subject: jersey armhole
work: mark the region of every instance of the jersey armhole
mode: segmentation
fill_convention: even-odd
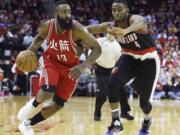
[[[48,25],[47,33],[46,34],[46,38],[48,42],[49,40],[53,29],[53,25],[54,19],[51,19]]]
[[[73,33],[72,28],[69,32],[69,37],[71,46],[75,54],[77,55],[77,50],[76,49],[77,45],[74,41],[73,37]]]

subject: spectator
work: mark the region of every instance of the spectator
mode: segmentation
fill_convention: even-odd
[[[167,82],[168,80],[166,71],[163,69],[161,69],[161,70],[158,82],[157,83],[156,89],[155,90],[154,97],[152,98],[157,99],[165,98],[167,94],[166,95],[165,90],[167,87]]]
[[[172,77],[172,87],[170,91],[168,92],[169,98],[174,99],[180,99],[180,75],[176,75],[176,77],[175,75],[173,79]]]
[[[12,56],[15,53],[25,49],[32,41],[32,39],[36,32],[37,27],[42,19],[46,19],[49,18],[49,11],[43,3],[43,0],[27,0],[20,3],[19,0],[1,0],[0,3],[0,57],[1,55],[0,63],[8,63],[9,56],[5,56],[5,50],[10,50]],[[139,13],[144,15],[148,23],[149,28],[152,35],[155,40],[156,38],[156,44],[158,49],[162,54],[163,67],[164,67],[166,74],[169,74],[169,67],[176,67],[179,73],[179,58],[180,53],[179,49],[180,37],[180,16],[179,18],[180,10],[180,0],[157,1],[156,3],[146,0],[136,0],[138,1],[129,0],[128,3],[132,14],[133,13]],[[102,1],[98,0],[90,0],[86,1],[82,0],[77,1],[70,1],[72,7],[72,11],[74,14],[73,18],[77,19],[85,25],[92,24],[97,24],[111,19],[110,6],[113,0],[106,0]],[[169,85],[163,84],[163,88],[167,93]],[[82,62],[86,57],[86,53],[85,52],[81,57]],[[7,72],[5,70],[4,74],[7,76]],[[12,66],[7,64],[6,66]],[[40,54],[41,52],[37,52]]]
[[[27,49],[32,42],[33,40],[33,38],[31,35],[31,32],[30,32],[26,33],[26,35],[24,37],[23,42],[23,44]]]

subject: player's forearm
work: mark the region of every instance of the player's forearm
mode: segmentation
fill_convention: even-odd
[[[96,60],[101,54],[101,48],[98,44],[95,48],[93,48],[90,54],[87,59],[83,64],[85,67],[89,67],[93,64],[94,64]]]
[[[147,25],[145,21],[143,19],[138,21],[137,21],[133,23],[127,28],[125,29],[129,32],[128,33],[142,30],[146,30],[147,29]]]
[[[39,49],[41,45],[44,41],[44,38],[42,38],[37,35],[34,39],[29,48],[27,49],[34,52],[35,52]]]
[[[91,33],[94,34],[98,34],[106,32],[106,28],[99,24],[97,25],[92,25],[86,26],[87,30]]]

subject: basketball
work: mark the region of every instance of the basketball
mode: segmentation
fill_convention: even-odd
[[[33,52],[29,50],[26,50],[21,52],[17,55],[16,60],[16,64],[19,69],[25,72],[29,72],[33,71],[37,68],[38,64],[38,60],[36,54]]]

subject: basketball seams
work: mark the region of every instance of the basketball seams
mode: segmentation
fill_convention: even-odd
[[[17,67],[23,71],[29,72],[33,70],[37,67],[38,62],[37,61],[37,57],[35,53],[31,52],[27,52],[25,53],[21,53],[17,58],[17,62],[16,60]]]
[[[38,62],[36,54],[34,54],[34,53],[30,55],[31,59],[31,66],[33,70],[35,68],[33,67],[37,67]],[[34,64],[35,66],[33,66]],[[33,64],[32,65],[32,63],[33,63]]]
[[[34,55],[36,58],[36,56],[32,51],[31,54],[30,52],[28,56],[30,67],[31,65],[30,71],[34,70],[37,65],[36,60],[35,62]]]
[[[26,71],[30,71],[26,69],[28,68],[26,67],[29,67],[29,60],[30,60],[28,56],[30,55],[28,53],[30,52],[28,52],[24,54],[25,59],[26,59],[24,63],[25,63],[24,67],[22,68]],[[30,70],[31,70],[31,69],[30,68]]]
[[[32,71],[33,68],[32,65],[31,53],[28,57],[30,66],[31,67],[30,70]]]
[[[24,61],[22,60],[24,59],[20,60],[24,62],[22,62],[23,64],[23,66],[19,69],[23,70],[26,64],[26,61]],[[27,57],[23,58],[26,59],[26,58]]]
[[[26,59],[26,57],[21,57],[23,58],[19,58],[19,61],[16,61],[17,67],[21,70],[23,71],[25,64],[26,66],[26,61],[23,59]],[[17,58],[18,60],[18,57]],[[20,64],[21,63],[23,64]],[[22,65],[22,66],[21,67],[21,65]]]

